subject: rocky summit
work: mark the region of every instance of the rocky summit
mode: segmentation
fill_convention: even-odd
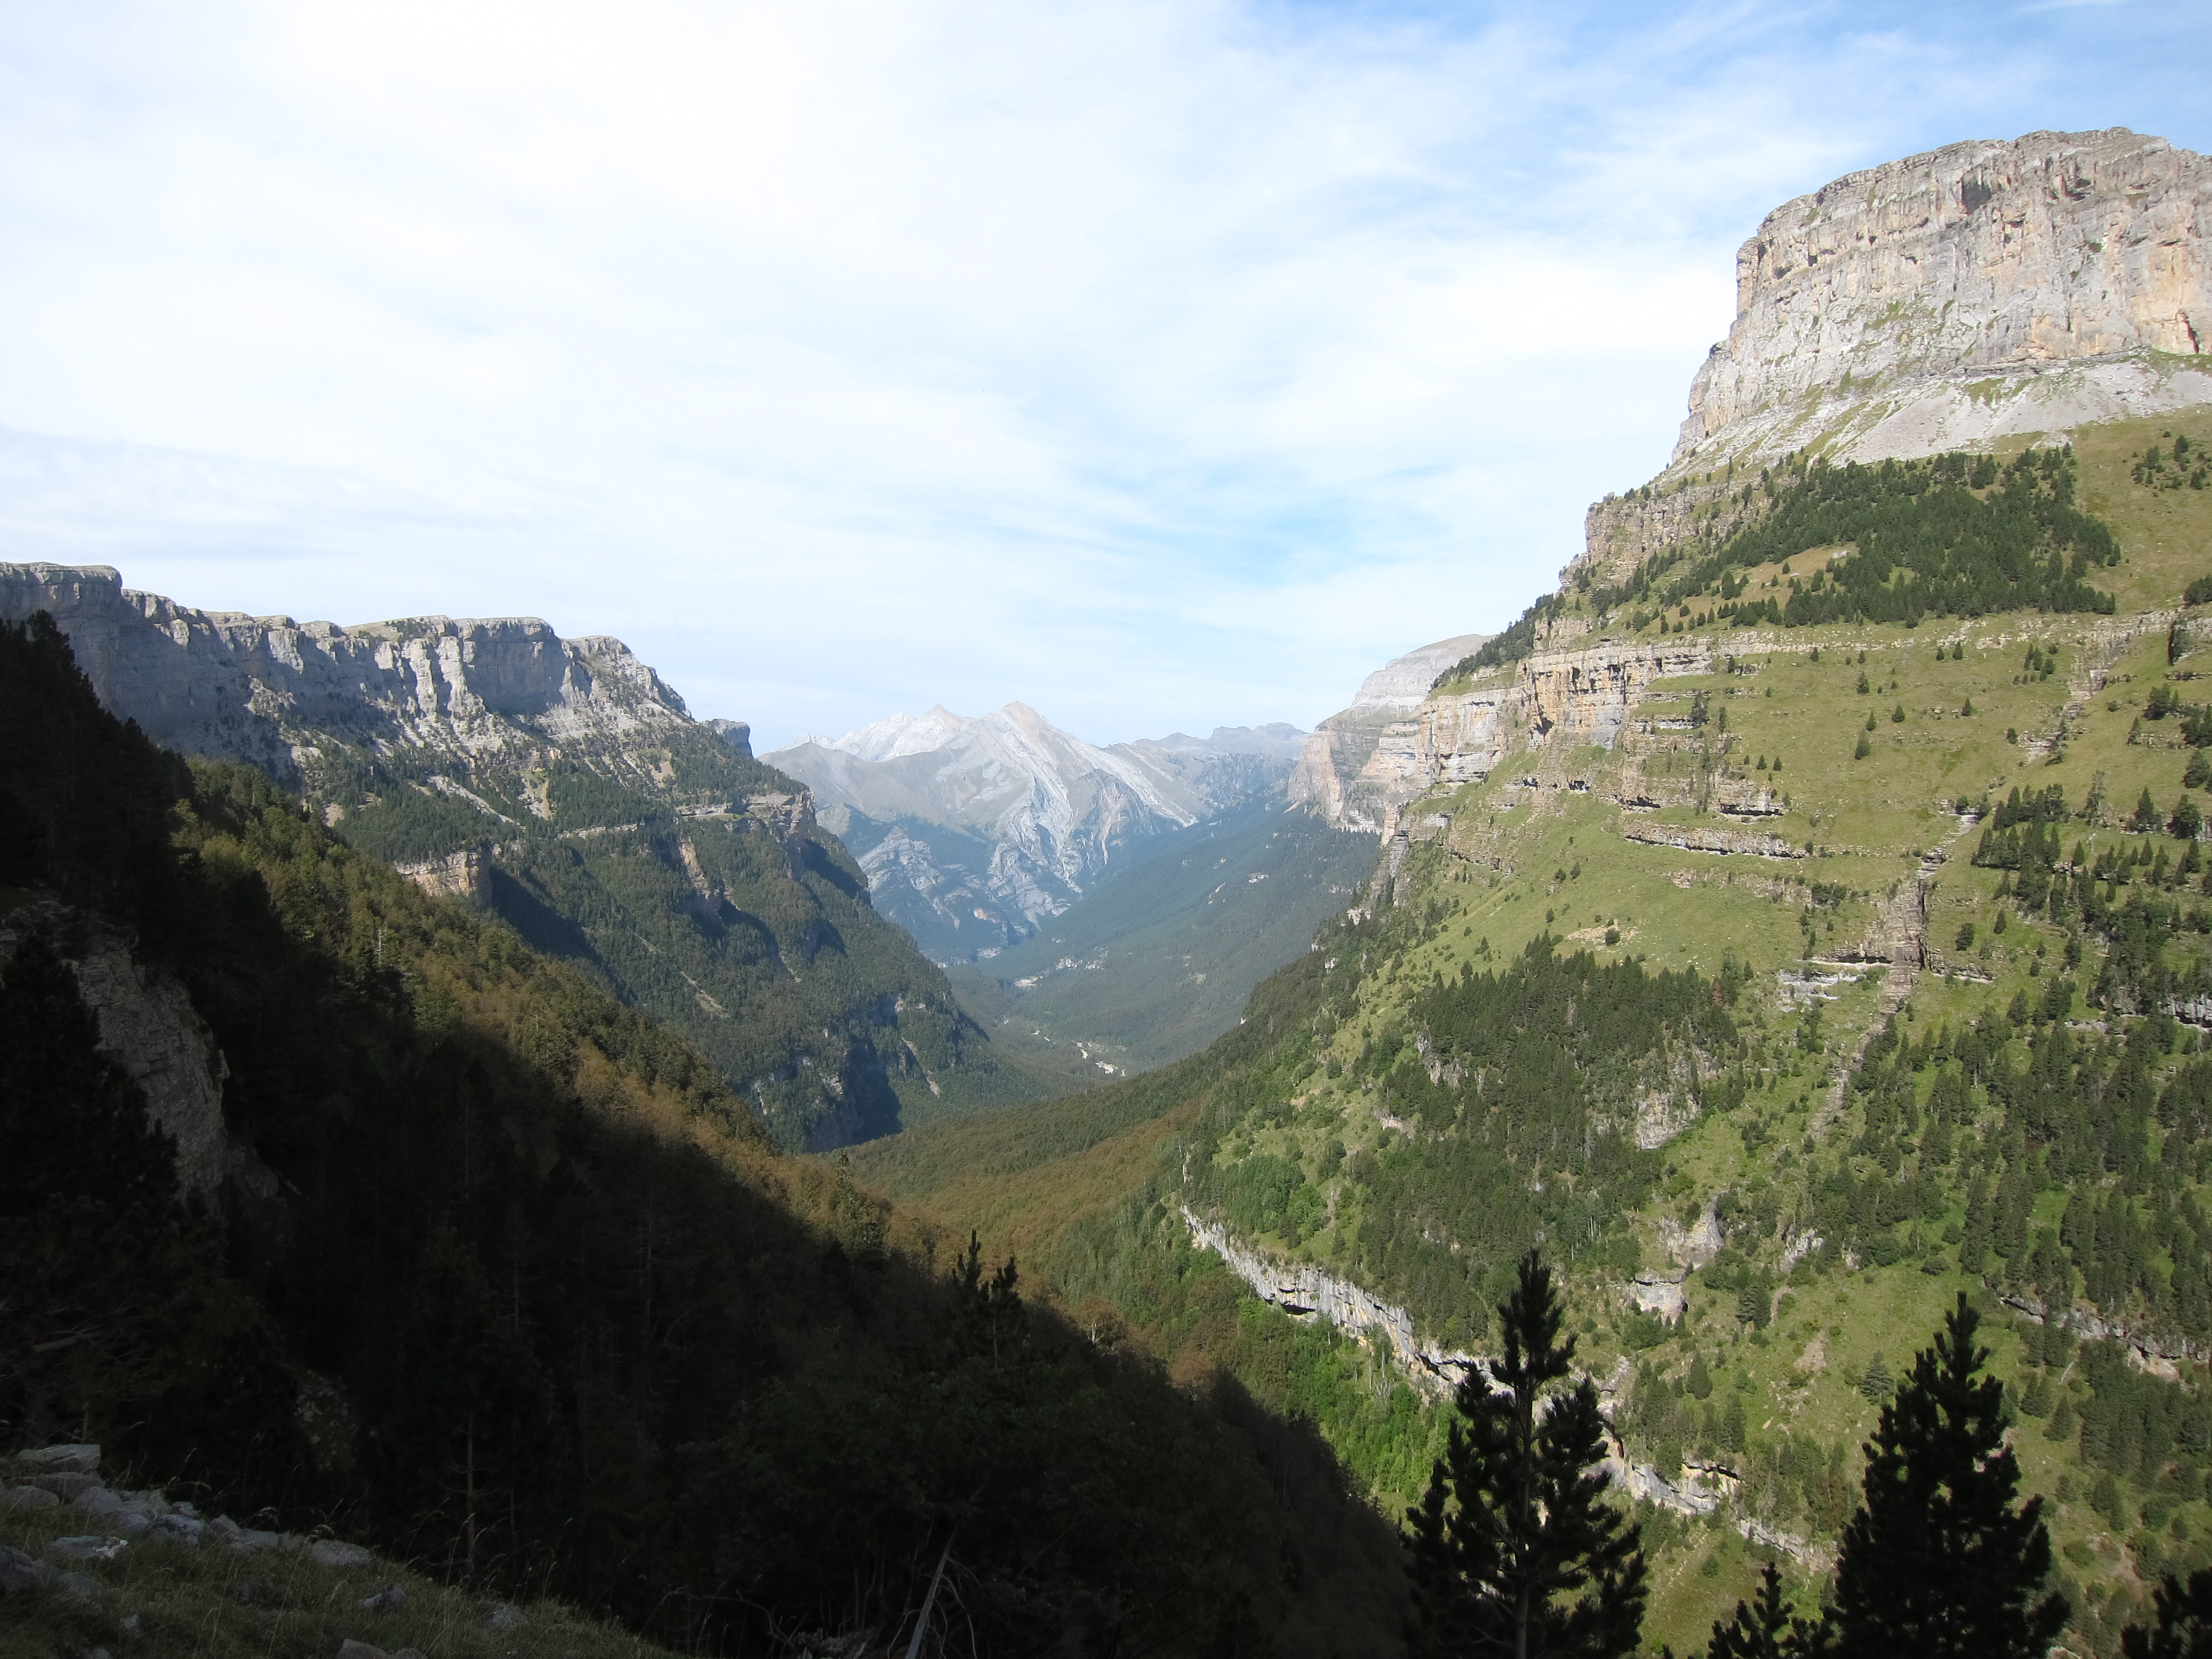
[[[1583,567],[1604,582],[1715,519],[1729,520],[1738,473],[1797,450],[1861,462],[1967,449],[2177,410],[2212,399],[2212,257],[2206,254],[2212,160],[2124,129],[1960,143],[1852,173],[1774,210],[1738,252],[1736,319],[1694,378],[1688,415],[1669,466],[1649,485],[1591,507]]]

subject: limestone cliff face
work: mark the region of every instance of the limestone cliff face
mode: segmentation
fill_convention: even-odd
[[[1737,319],[1696,378],[1674,462],[1723,450],[1738,456],[1789,449],[1855,404],[1854,447],[1873,456],[1959,447],[1945,429],[1972,380],[1996,380],[1978,392],[1984,404],[2018,398],[2049,372],[2079,364],[2066,398],[2025,400],[2045,416],[2100,398],[2151,394],[2146,369],[2116,361],[2147,352],[2191,357],[2212,349],[2212,267],[2205,239],[2212,207],[2212,161],[2123,128],[2085,134],[2036,133],[2009,143],[1966,142],[1846,176],[1772,211],[1737,255]]]
[[[1619,580],[1643,558],[1693,532],[1726,534],[1740,516],[1738,471],[1810,446],[1833,459],[1868,461],[1986,447],[2006,436],[2062,434],[2083,423],[2164,412],[2212,400],[2212,160],[2124,129],[1960,143],[1848,175],[1773,210],[1738,252],[1736,319],[1694,378],[1687,417],[1668,468],[1650,487],[1595,504],[1586,524],[1588,550],[1575,564],[1601,581]]]
[[[1383,833],[1391,809],[1364,781],[1368,764],[1381,744],[1424,704],[1437,676],[1476,651],[1491,636],[1470,633],[1430,643],[1391,661],[1366,677],[1351,706],[1322,721],[1306,740],[1289,782],[1289,800],[1315,807],[1334,827],[1364,833]]]
[[[138,961],[125,941],[89,924],[82,915],[48,898],[18,909],[0,927],[0,963],[12,957],[24,934],[38,930],[59,942],[81,995],[98,1023],[100,1050],[121,1066],[145,1095],[148,1117],[175,1146],[179,1183],[186,1192],[211,1196],[228,1175],[266,1176],[250,1151],[234,1146],[225,1128],[222,1090],[228,1067],[210,1030],[193,1007],[188,992],[172,973]]]
[[[203,611],[126,588],[112,568],[0,564],[0,618],[51,613],[106,708],[184,754],[250,763],[295,787],[332,828],[434,893],[487,906],[526,938],[685,1034],[732,1084],[753,1098],[786,1146],[818,1149],[897,1128],[904,1109],[963,1105],[1017,1093],[938,974],[869,903],[866,877],[817,823],[809,792],[754,759],[741,721],[694,722],[678,696],[617,639],[562,638],[538,619],[416,617],[350,627]],[[117,992],[100,1006],[105,1033],[129,975],[99,969]]]
[[[537,618],[454,620],[435,616],[349,627],[193,609],[155,594],[126,590],[112,568],[0,564],[0,615],[17,618],[43,609],[54,616],[106,707],[135,719],[155,740],[185,754],[240,760],[290,778],[313,757],[318,733],[471,759],[579,743],[618,746],[654,729],[690,723],[682,700],[618,641],[597,635],[565,641]]]

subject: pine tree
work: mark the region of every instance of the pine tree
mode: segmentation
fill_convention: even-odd
[[[1917,1353],[1910,1377],[1884,1409],[1868,1455],[1862,1506],[1844,1531],[1832,1614],[1844,1659],[1887,1659],[1909,1653],[1917,1659],[2026,1659],[2042,1655],[2067,1620],[2069,1606],[2060,1595],[2035,1599],[2051,1567],[2051,1548],[2039,1495],[2014,1508],[2020,1469],[2003,1438],[2008,1421],[1998,1379],[1979,1375],[1990,1354],[1973,1340],[1980,1320],[1962,1293],[1931,1348]]]
[[[1765,1565],[1755,1607],[1738,1601],[1732,1622],[1715,1622],[1706,1659],[1813,1659],[1831,1651],[1830,1633],[1820,1622],[1790,1618],[1782,1595],[1780,1577],[1773,1561]]]
[[[2212,1570],[2201,1570],[2191,1575],[2185,1588],[2169,1575],[2154,1593],[2157,1623],[2149,1630],[2130,1625],[2122,1632],[2121,1650],[2125,1659],[2212,1659]]]
[[[1511,1656],[1511,1659],[1607,1659],[1636,1651],[1646,1594],[1644,1562],[1637,1528],[1604,1498],[1610,1480],[1601,1467],[1607,1443],[1595,1388],[1586,1376],[1571,1389],[1559,1388],[1573,1364],[1574,1338],[1560,1340],[1562,1315],[1548,1268],[1533,1249],[1519,1263],[1516,1290],[1498,1306],[1504,1358],[1473,1370],[1459,1389],[1446,1453],[1436,1462],[1422,1504],[1407,1511],[1407,1541],[1421,1650],[1436,1654]]]

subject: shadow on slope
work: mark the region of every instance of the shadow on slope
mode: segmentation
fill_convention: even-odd
[[[1312,1432],[1255,1407],[1233,1385],[1175,1389],[1139,1355],[1101,1346],[942,1247],[942,1235],[857,1190],[843,1170],[777,1157],[752,1115],[689,1046],[467,908],[431,899],[331,835],[255,772],[183,766],[100,711],[58,633],[0,630],[1,1056],[0,1255],[21,1267],[1,1290],[0,1433],[101,1437],[134,1474],[300,1528],[326,1519],[454,1582],[561,1595],[695,1650],[775,1651],[809,1628],[895,1636],[910,1623],[939,1552],[951,1547],[946,1636],[987,1651],[1392,1651],[1401,1600],[1395,1545]],[[119,950],[180,1044],[210,1035],[220,1055],[221,1121],[154,1135],[137,1103],[156,1071],[126,1073],[97,1047],[87,961]],[[223,1146],[220,1188],[174,1200],[163,1142],[213,1127]]]

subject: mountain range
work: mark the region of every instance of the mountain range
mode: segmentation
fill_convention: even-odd
[[[832,739],[808,738],[766,758],[814,790],[823,818],[869,872],[878,908],[898,921],[940,965],[988,959],[1069,908],[1108,871],[1139,860],[1148,842],[1280,787],[1306,735],[1282,724],[1094,746],[1052,725],[1035,710],[1018,702],[981,717],[964,717],[937,707],[919,717],[898,714]]]

